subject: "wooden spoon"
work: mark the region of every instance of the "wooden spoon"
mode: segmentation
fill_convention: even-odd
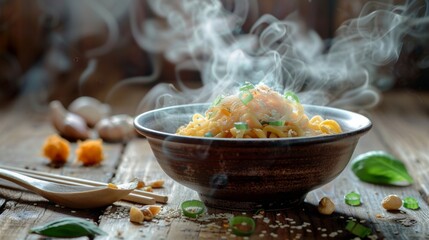
[[[95,208],[107,206],[123,198],[133,191],[137,186],[137,182],[132,182],[120,185],[117,185],[118,189],[106,187],[100,187],[78,186],[54,183],[36,179],[11,171],[3,169],[0,169],[0,178],[10,181],[27,189],[53,202],[71,208],[83,209],[88,208]]]

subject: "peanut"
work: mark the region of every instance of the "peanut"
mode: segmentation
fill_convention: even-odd
[[[323,197],[319,202],[318,209],[319,213],[326,215],[329,215],[333,213],[335,209],[335,205],[334,204],[331,200],[331,199],[327,197]]]
[[[143,208],[141,209],[140,209],[142,213],[144,216],[144,220],[149,221],[151,221],[153,219],[153,215],[151,211],[147,208]]]
[[[133,206],[130,209],[129,216],[130,214],[130,221],[136,223],[142,223],[144,220],[144,215],[142,211],[138,208]]]
[[[398,210],[402,205],[402,200],[396,195],[389,195],[383,199],[381,203],[383,208],[384,208],[387,210]]]
[[[161,210],[161,206],[155,205],[146,205],[141,209],[147,209],[151,212],[153,216],[157,215]]]
[[[146,205],[141,208],[139,208],[132,206],[130,209],[130,214],[129,212],[130,217],[130,221],[136,223],[143,223],[143,221],[151,221],[154,217],[156,215],[161,211],[161,206],[155,205]]]

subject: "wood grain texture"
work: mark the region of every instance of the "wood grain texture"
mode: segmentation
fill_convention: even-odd
[[[146,139],[136,138],[125,145],[104,143],[106,158],[100,167],[83,167],[71,161],[61,168],[51,168],[40,153],[43,140],[54,131],[47,119],[46,112],[40,111],[24,111],[25,104],[19,101],[12,105],[8,105],[0,109],[0,164],[22,167],[43,171],[107,182],[121,183],[137,177],[147,182],[160,179],[166,180],[164,187],[153,191],[170,196],[167,204],[160,204],[163,208],[160,217],[142,224],[130,223],[128,213],[130,207],[139,205],[121,201],[106,208],[89,210],[74,210],[61,207],[23,189],[0,181],[0,239],[40,239],[37,235],[27,233],[29,229],[59,218],[72,216],[95,221],[110,235],[98,239],[235,239],[228,231],[228,218],[233,215],[244,214],[252,217],[254,213],[230,212],[208,208],[208,215],[196,220],[188,219],[180,216],[179,206],[182,201],[199,198],[197,193],[175,182],[163,172],[155,159]],[[429,239],[429,208],[420,186],[429,186],[429,181],[426,174],[429,168],[428,147],[429,92],[396,91],[385,93],[380,105],[368,112],[364,112],[374,123],[373,129],[361,139],[353,156],[372,150],[386,150],[403,161],[416,181],[411,187],[393,187],[370,184],[359,181],[351,171],[349,166],[333,181],[309,193],[303,205],[298,208],[275,212],[267,212],[255,218],[257,231],[248,239],[353,239],[353,235],[344,229],[348,220],[355,219],[362,224],[371,228],[378,239]],[[412,196],[419,200],[421,208],[417,210],[410,210],[403,208],[397,212],[389,212],[382,209],[380,201],[389,194],[395,194],[401,197]],[[337,207],[333,215],[325,216],[318,213],[317,206],[320,199],[325,196],[331,198]],[[343,196],[351,191],[358,191],[362,197],[362,205],[355,207],[345,205]],[[76,149],[76,143],[72,143],[72,148]]]
[[[106,182],[110,182],[114,173],[122,152],[122,144],[104,144],[105,157],[102,166],[84,167],[74,162],[75,157],[74,152],[78,143],[71,143],[72,152],[67,164],[60,168],[54,168],[49,165],[49,161],[43,157],[41,153],[44,140],[51,134],[56,133],[49,121],[47,109],[34,109],[26,98],[21,98],[12,104],[0,109],[0,164],[72,176]],[[104,209],[78,210],[68,209],[51,202],[16,185],[0,179],[0,239],[38,239],[37,235],[29,235],[28,230],[32,227],[42,225],[50,221],[66,217],[77,217],[97,221]]]
[[[428,149],[429,143],[429,100],[428,95],[418,92],[413,92],[404,91],[385,95],[384,102],[378,108],[377,114],[373,117],[378,124],[377,128],[378,132],[392,154],[405,162],[407,167],[410,171],[415,180],[414,186],[420,191],[427,202],[429,202],[429,153]]]

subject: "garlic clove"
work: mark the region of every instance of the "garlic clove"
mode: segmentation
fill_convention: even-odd
[[[111,110],[110,106],[108,104],[104,104],[98,100],[94,98],[86,96],[82,96],[74,100],[68,107],[69,111],[74,113],[82,117],[90,127],[94,127],[97,122],[106,117],[110,114]]]
[[[59,100],[55,100],[50,103],[51,116],[51,120],[53,125],[60,135],[68,139],[73,140],[86,140],[89,136],[89,130],[84,119],[77,115],[67,111]]]
[[[114,142],[127,141],[131,139],[136,136],[136,133],[133,124],[133,119],[131,116],[124,114],[116,115],[100,120],[95,126],[95,129],[100,137],[105,141]]]

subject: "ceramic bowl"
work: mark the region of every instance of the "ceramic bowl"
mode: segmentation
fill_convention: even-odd
[[[371,129],[372,124],[369,119],[359,114],[344,110],[320,106],[304,105],[305,112],[309,117],[318,114],[325,118],[336,119],[344,130],[342,134],[310,137],[272,139],[228,139],[180,136],[175,134],[178,127],[188,123],[194,113],[204,113],[208,106],[207,104],[192,104],[164,108],[146,112],[136,117],[134,123],[136,130],[141,134],[146,137],[158,162],[167,175],[179,183],[198,192],[201,199],[208,207],[235,210],[242,210],[249,211],[257,209],[274,210],[289,208],[302,203],[308,192],[331,181],[342,172],[348,163],[361,136]]]

